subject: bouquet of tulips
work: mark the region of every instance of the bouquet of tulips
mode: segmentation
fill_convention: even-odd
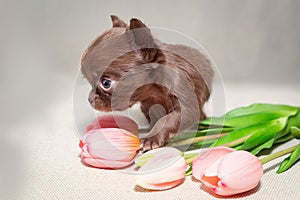
[[[267,149],[273,147],[273,145],[286,142],[292,139],[300,139],[300,107],[295,107],[286,105],[264,104],[253,104],[249,106],[237,108],[228,112],[224,116],[218,117],[211,117],[199,122],[199,129],[193,138],[188,138],[190,135],[177,137],[171,145],[179,146],[190,143],[194,146],[198,147],[204,145],[210,144],[210,147],[225,146],[233,148],[237,150],[243,150],[248,151],[255,155],[264,149]],[[288,169],[299,159],[300,155],[299,149],[295,150],[292,148],[294,152],[288,163],[288,159],[284,160],[276,173],[280,173]]]
[[[300,108],[286,105],[260,104],[254,104],[247,107],[237,108],[220,117],[211,117],[199,122],[199,127],[196,133],[185,134],[176,136],[168,146],[153,150],[139,155],[140,142],[137,136],[138,130],[136,123],[128,118],[121,116],[104,116],[98,118],[87,127],[86,133],[80,141],[82,161],[97,168],[116,169],[125,168],[132,165],[136,166],[137,173],[136,184],[146,189],[155,190],[162,190],[174,187],[182,183],[186,176],[192,175],[218,195],[227,196],[245,192],[257,186],[263,174],[263,169],[262,165],[276,158],[289,154],[281,163],[276,173],[282,173],[294,165],[300,158],[300,144],[259,159],[259,153],[264,149],[270,148],[277,144],[283,143],[293,139],[300,139]],[[189,144],[191,149],[199,149],[205,146],[210,146],[199,153],[182,152],[173,147]],[[243,179],[242,184],[239,179]]]

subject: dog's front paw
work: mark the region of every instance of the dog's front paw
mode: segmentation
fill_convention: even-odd
[[[141,151],[145,152],[147,151],[161,147],[165,144],[166,140],[165,142],[164,136],[163,138],[162,136],[158,134],[153,136],[145,138],[144,138],[140,140],[141,142]]]

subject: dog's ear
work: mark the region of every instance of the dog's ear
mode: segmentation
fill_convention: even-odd
[[[153,60],[156,56],[156,54],[160,51],[157,49],[157,45],[155,43],[152,35],[149,28],[141,21],[138,19],[134,18],[130,20],[130,22],[129,29],[133,36],[133,39],[136,46],[141,54],[145,62],[153,61]]]
[[[111,17],[113,27],[121,27],[126,28],[129,26],[127,24],[118,17],[114,15],[109,16]]]

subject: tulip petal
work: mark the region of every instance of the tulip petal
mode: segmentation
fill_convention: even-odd
[[[146,189],[153,190],[166,190],[174,187],[181,184],[184,180],[184,179],[185,178],[169,182],[162,183],[156,184],[152,184],[142,183],[138,184],[137,182],[137,184]]]
[[[102,129],[92,130],[83,136],[80,142],[80,146],[82,150],[81,155],[83,163],[84,162],[95,167],[110,169],[112,168],[116,169],[123,168],[133,163],[133,162],[139,151],[140,146],[139,139],[134,135],[125,130],[116,128],[104,128]]]
[[[171,152],[169,148],[165,153],[164,148],[159,149],[154,152],[155,156],[146,163],[139,169],[139,173],[136,177],[136,184],[144,188],[154,190],[163,190],[171,188],[183,182],[185,176],[186,166],[187,168],[186,162],[184,158],[178,154],[179,150],[172,148],[173,150]]]
[[[223,157],[220,158],[205,169],[201,175],[201,179],[200,179],[203,184],[204,182],[204,184],[212,189],[213,188],[217,188],[219,183],[220,179],[218,176],[218,172],[220,161],[221,161]]]
[[[262,176],[263,172],[262,164],[257,157],[250,153],[246,151],[232,151],[221,156],[221,157],[217,155],[216,159],[207,166],[200,174],[200,178],[201,182],[207,186],[215,193],[223,196],[227,196],[245,192],[252,189],[257,186]],[[196,168],[200,162],[193,165],[193,168]]]
[[[223,157],[220,158],[216,161],[213,163],[208,167],[204,170],[202,175],[209,176],[218,176],[218,171],[220,162]]]
[[[104,169],[118,169],[126,167],[133,163],[133,160],[135,159],[124,161],[110,160],[98,159],[94,157],[87,151],[87,147],[85,146],[83,146],[81,154],[82,161],[92,166]]]
[[[126,130],[135,135],[138,136],[138,125],[131,119],[125,116],[117,115],[102,115],[104,116],[99,116],[90,124],[86,127],[86,133],[92,130],[103,128],[118,128]]]
[[[221,187],[217,187],[215,188],[211,188],[211,191],[215,193],[216,194],[223,196],[229,196],[242,193],[248,191],[248,189],[239,189],[227,188]]]
[[[172,147],[162,147],[164,148],[160,148],[154,149],[145,153],[141,155],[135,160],[135,164],[140,167],[144,165],[146,163],[151,159],[157,156],[164,154],[172,155],[176,156],[178,155],[182,155],[183,153],[177,149],[176,149]]]
[[[107,160],[113,159],[122,161],[123,160],[133,159],[136,155],[136,153],[140,147],[139,139],[134,135],[125,130],[121,129],[113,128],[105,128],[89,131],[85,141],[87,145],[88,151],[96,158],[101,158]]]
[[[84,162],[94,167],[100,168],[103,169],[120,169],[128,166],[132,163],[128,162],[117,161],[111,160],[112,161],[97,159],[89,157],[85,157],[81,160]]]
[[[202,177],[201,181],[204,182],[208,183],[212,187],[214,188],[214,186],[217,187],[220,180],[221,179],[217,176],[206,176],[206,175],[205,173]]]
[[[86,148],[87,147],[83,147],[83,149],[81,153],[81,157],[83,162],[94,167],[96,167],[104,169],[118,169],[126,167],[133,163],[133,160],[129,161],[125,161],[107,160],[99,159],[95,158],[85,150]]]
[[[218,176],[221,180],[223,186],[237,190],[242,190],[246,191],[251,189],[255,187],[259,182],[263,174],[263,170],[262,165],[257,157],[250,153],[246,151],[236,151],[226,155],[220,160],[218,172]]]
[[[199,180],[200,180],[205,169],[211,165],[223,156],[236,150],[227,147],[221,146],[220,147],[210,148],[212,149],[207,149],[203,152],[201,152],[199,156],[194,159],[192,166],[192,173],[195,178]]]

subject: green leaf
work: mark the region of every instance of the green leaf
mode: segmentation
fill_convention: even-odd
[[[300,108],[297,108],[297,113],[294,115],[289,117],[287,124],[287,125],[284,130],[277,134],[276,137],[276,138],[280,138],[290,133],[291,132],[291,128],[295,126],[298,127],[300,127]]]
[[[272,126],[277,125],[278,125],[278,121],[275,120],[275,121],[266,122],[266,123],[257,124],[237,129],[233,131],[227,135],[224,136],[219,139],[214,143],[210,146],[213,147],[223,145],[224,145],[231,142],[241,140],[240,142],[235,143],[235,145],[243,144],[242,143],[246,140],[243,140],[243,138],[250,137],[255,134],[259,134],[266,133],[270,130],[272,130],[273,132]]]
[[[200,125],[210,126],[211,125],[217,126],[234,127],[239,127],[248,126],[284,117],[295,115],[298,111],[297,107],[288,106],[284,105],[262,104],[254,104],[250,106],[238,108],[231,111],[221,117],[214,117],[208,118],[202,121],[200,121]]]
[[[299,139],[300,139],[300,129],[298,127],[294,126],[291,127],[291,132],[294,138]]]
[[[190,167],[186,170],[185,176],[189,176],[192,175],[192,164],[187,165]]]
[[[300,144],[287,158],[283,160],[279,167],[277,171],[277,173],[281,173],[287,170],[295,164],[300,158]]]
[[[198,137],[208,135],[218,134],[226,132],[229,132],[233,130],[233,128],[225,128],[221,127],[223,128],[215,128],[200,130],[194,132],[190,132],[179,134],[173,137],[172,142],[180,140],[182,140],[190,138]]]
[[[221,126],[222,124],[226,127],[235,127],[235,128],[248,126],[257,124],[273,120],[289,116],[286,112],[276,111],[266,111],[268,112],[264,112],[251,114],[229,118],[225,118],[225,120],[221,118],[215,118],[211,121],[214,125],[218,125]]]
[[[234,130],[233,128],[219,127],[221,128],[212,128],[200,130],[198,130],[196,135],[197,137],[202,136],[209,135],[218,134],[226,132],[230,132]]]
[[[262,135],[263,134],[268,134],[269,132],[273,133],[274,131],[281,130],[279,129],[283,126],[280,124],[279,124],[278,120],[273,120],[275,121],[270,121],[265,123],[257,124],[237,129],[233,131],[227,135],[224,136],[219,139],[214,143],[210,146],[213,147],[223,145],[225,145],[232,142],[236,141],[238,142],[234,143],[236,145],[242,144],[244,141],[248,140],[247,137],[249,138],[253,135],[258,134]],[[256,141],[253,141],[255,145],[256,147],[257,145]],[[239,143],[238,141],[239,139],[240,141]]]
[[[266,112],[271,111],[276,111],[274,112],[280,111],[282,112],[293,113],[297,112],[297,107],[290,106],[286,105],[270,104],[266,104],[259,103],[255,104],[249,105],[251,106],[237,108],[231,111],[226,114],[226,117],[233,117],[251,114],[256,113]]]
[[[220,128],[224,127],[225,125],[224,126],[225,118],[223,117],[209,117],[199,122],[199,125],[202,126],[216,126]]]
[[[266,142],[255,148],[251,151],[252,154],[257,155],[260,151],[264,149],[268,149],[272,147],[274,143],[275,139],[273,138],[271,139]]]
[[[276,139],[275,144],[282,143],[286,142],[294,138],[292,134],[290,133],[280,138]]]
[[[191,144],[194,146],[196,146],[196,147],[209,145],[215,142],[217,139],[213,140],[207,140],[200,142]]]
[[[241,149],[243,150],[247,150],[252,149],[266,142],[272,138],[274,138],[276,134],[284,128],[286,124],[287,120],[287,118],[280,118],[282,119],[275,120],[268,126],[264,128],[260,131],[258,131],[254,134],[248,139],[245,142],[242,146]]]
[[[241,149],[242,145],[237,145],[239,146],[235,146],[234,149],[237,150],[243,150]]]

